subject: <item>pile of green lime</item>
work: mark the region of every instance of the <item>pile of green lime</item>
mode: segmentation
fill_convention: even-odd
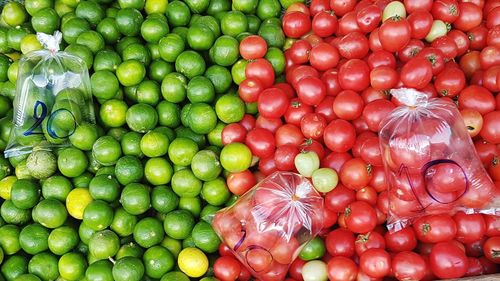
[[[231,171],[248,169],[252,161],[248,148],[243,143],[222,148],[221,133],[227,123],[239,122],[246,114],[257,114],[256,104],[245,104],[238,96],[236,83],[244,78],[246,61],[239,56],[239,42],[248,35],[257,34],[265,39],[274,57],[273,66],[277,75],[281,75],[284,65],[283,47],[285,43],[280,21],[282,7],[290,5],[290,1],[258,0],[25,0],[23,4],[13,1],[6,4],[0,12],[0,150],[3,154],[12,126],[12,104],[16,89],[18,62],[23,55],[42,48],[36,37],[36,32],[52,33],[61,29],[64,38],[60,49],[82,58],[89,70],[97,124],[81,124],[79,110],[69,95],[58,98],[53,105],[52,112],[64,107],[52,125],[57,134],[68,135],[71,146],[52,150],[34,149],[32,153],[0,160],[0,280],[98,280],[137,281],[141,280],[180,281],[198,278],[213,280],[211,267],[221,242],[210,225],[213,213],[236,200],[227,187],[225,177]],[[69,114],[78,124],[68,122]]]

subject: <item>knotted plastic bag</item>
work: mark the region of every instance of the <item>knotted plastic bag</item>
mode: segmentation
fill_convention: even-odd
[[[291,172],[276,172],[266,178],[237,200],[235,204],[216,213],[212,223],[214,229],[224,243],[232,250],[234,254],[251,272],[258,280],[283,280],[291,263],[298,255],[303,246],[319,233],[322,227],[323,213],[323,199],[313,187],[309,180],[302,176]]]
[[[402,89],[391,90],[392,95],[402,103],[382,122],[379,136],[385,171],[388,182],[389,202],[389,215],[387,224],[390,231],[396,231],[404,227],[414,219],[424,215],[444,213],[453,214],[460,210],[469,213],[479,212],[495,214],[500,211],[499,198],[495,198],[496,187],[488,175],[480,161],[468,132],[457,108],[451,100],[433,98],[428,100],[424,94],[412,89]]]
[[[6,157],[30,153],[35,146],[42,149],[50,149],[69,145],[69,138],[75,131],[78,126],[86,123],[95,124],[95,120],[89,76],[87,68],[83,60],[73,55],[58,50],[63,35],[58,30],[53,36],[42,33],[37,33],[37,38],[45,49],[31,52],[20,59],[16,88],[16,95],[14,101],[14,110],[13,126],[5,153]]]

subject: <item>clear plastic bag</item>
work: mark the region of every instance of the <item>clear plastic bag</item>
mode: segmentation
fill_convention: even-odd
[[[468,132],[457,108],[451,100],[439,99],[427,99],[426,95],[415,90],[402,88],[390,92],[402,105],[398,107],[382,122],[379,136],[385,171],[388,182],[389,202],[389,215],[387,223],[389,231],[396,231],[404,227],[413,220],[424,215],[444,213],[453,214],[460,210],[469,213],[477,212],[494,214],[500,212],[500,205],[499,198],[495,198],[496,188],[480,161]]]
[[[212,223],[214,229],[228,247],[232,250],[234,254],[250,271],[258,280],[283,280],[290,265],[297,256],[304,245],[312,239],[321,231],[323,216],[323,199],[313,187],[309,180],[302,176],[291,172],[276,172],[266,178],[249,191],[239,198],[235,204],[216,213]]]
[[[69,145],[69,138],[79,125],[86,123],[95,124],[95,120],[89,75],[85,63],[80,58],[58,50],[63,35],[58,30],[53,36],[42,33],[37,33],[37,38],[45,49],[31,52],[20,59],[16,88],[16,95],[14,101],[14,111],[13,126],[5,153],[7,157],[30,153],[34,146],[45,150]]]

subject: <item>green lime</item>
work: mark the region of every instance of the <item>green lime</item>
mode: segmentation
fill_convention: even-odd
[[[265,57],[272,65],[276,76],[277,76],[283,73],[285,69],[286,64],[286,60],[283,52],[279,49],[275,47],[270,47],[272,48],[269,48],[265,56]]]
[[[90,1],[83,1],[78,4],[78,5],[75,10],[75,13],[77,17],[83,18],[87,20],[92,26],[96,26],[105,16],[105,12],[98,3]]]
[[[135,36],[140,34],[141,25],[143,21],[143,17],[141,13],[137,10],[133,8],[125,8],[119,10],[116,16],[116,23],[119,30],[123,35],[128,36]]]
[[[166,234],[170,237],[176,239],[185,239],[190,235],[193,228],[195,224],[195,220],[193,216],[189,211],[183,210],[177,210],[171,212],[166,215],[164,222],[164,229]]]
[[[230,94],[226,94],[219,98],[216,103],[215,108],[218,118],[222,121],[226,123],[233,123],[238,122],[244,117],[245,111],[245,105],[243,101],[238,97],[240,96]]]
[[[175,172],[172,178],[171,183],[173,191],[180,197],[195,197],[200,194],[202,186],[202,182],[196,177],[190,169],[185,169]]]
[[[151,204],[153,208],[157,211],[161,213],[166,214],[178,208],[179,201],[179,197],[174,193],[170,187],[164,186],[157,186],[152,190],[151,197]]]
[[[187,96],[191,103],[209,103],[213,101],[215,97],[215,91],[214,87],[212,83],[209,79],[204,76],[198,76],[191,79],[188,84],[187,89]]]
[[[260,26],[261,24],[261,19],[254,15],[247,15],[248,25],[248,32],[250,32],[252,34],[257,34]]]
[[[204,147],[206,143],[206,139],[205,135],[194,133],[190,128],[179,126],[181,127],[176,128],[175,132],[177,137],[180,138],[187,138],[193,140],[198,146],[199,147]]]
[[[209,6],[207,10],[207,14],[214,16],[223,12],[231,10],[231,1],[227,0],[211,0]]]
[[[26,11],[24,7],[21,3],[15,2],[7,2],[3,8],[1,15],[2,19],[4,22],[12,27],[14,27],[18,26],[22,24],[26,21],[27,17],[27,15]]]
[[[226,126],[224,123],[220,122],[218,122],[216,126],[207,136],[209,142],[212,146],[221,147],[219,148],[223,147],[222,140],[222,131],[225,127]]]
[[[102,37],[107,44],[116,44],[120,38],[121,34],[116,23],[116,22],[115,18],[112,18],[108,17],[101,20],[97,26],[96,30]]]
[[[215,232],[210,224],[204,221],[199,221],[194,227],[192,233],[192,237],[195,244],[198,248],[207,253],[215,253],[218,249],[221,242],[219,238]]]
[[[13,255],[15,256],[11,256],[4,261],[1,266],[1,271],[3,276],[7,281],[13,280],[19,276],[28,272],[28,261],[26,257],[19,255]]]
[[[143,136],[140,143],[141,150],[145,156],[150,157],[157,157],[162,156],[166,154],[168,150],[169,141],[168,137],[161,133],[153,131],[150,131]]]
[[[198,18],[195,22],[196,25],[203,25],[209,28],[213,33],[216,38],[220,36],[221,34],[221,32],[219,22],[217,19],[212,16],[206,15],[207,16],[202,16]]]
[[[279,17],[282,9],[280,2],[281,1],[275,0],[259,0],[257,8],[256,13],[258,17],[262,20],[264,20],[275,17]]]
[[[151,60],[156,60],[161,59],[159,47],[158,43],[147,43],[147,47],[151,58]],[[148,74],[151,75],[151,72],[150,74],[148,70]],[[151,64],[148,66],[151,67]]]
[[[152,106],[145,104],[135,104],[127,110],[126,117],[126,121],[129,128],[136,132],[143,133],[153,129],[157,125],[158,119],[158,115],[156,111]]]
[[[122,137],[121,142],[122,151],[124,155],[128,155],[140,157],[142,155],[142,151],[140,149],[140,140],[142,139],[142,135],[139,133],[133,131],[129,132],[128,132]]]
[[[168,236],[165,236],[164,240],[161,242],[161,246],[162,246],[169,250],[169,252],[173,254],[176,259],[178,255],[182,249],[182,244],[180,240],[177,240],[172,238]]]
[[[89,242],[91,237],[96,231],[92,229],[84,223],[82,221],[79,226],[78,232],[81,242],[87,245],[88,245]]]
[[[52,7],[54,3],[54,1],[52,0],[28,0],[24,1],[24,7],[28,13],[29,14],[32,16],[37,12],[45,8]]]
[[[258,33],[258,35],[265,39],[267,43],[268,47],[275,47],[279,49],[280,49],[284,46],[285,40],[285,36],[281,28],[281,26],[273,24],[261,24]]]
[[[89,244],[88,243],[90,253],[98,260],[103,259],[107,259],[114,256],[118,251],[120,247],[120,242],[118,237],[113,231],[109,230],[103,230],[93,234],[90,239]]]
[[[166,273],[163,277],[162,277],[160,281],[188,281],[190,280],[188,276],[185,274],[179,271],[174,271]]]
[[[7,46],[17,51],[21,51],[21,45],[20,45],[22,40],[29,32],[30,31],[25,28],[20,26],[17,26],[13,28],[9,28],[7,32]],[[9,80],[13,83],[17,81],[10,79],[10,76],[9,76]],[[11,65],[17,65],[16,61]]]
[[[18,61],[13,61],[10,65],[7,71],[7,76],[9,81],[13,83],[16,83],[17,81],[17,77],[19,70],[19,61],[17,60]]]
[[[79,240],[78,232],[74,228],[67,226],[62,226],[52,230],[48,238],[48,246],[51,252],[57,255],[62,255],[70,251],[75,248],[78,244]]]
[[[231,194],[228,188],[224,179],[220,177],[204,183],[202,189],[201,194],[203,198],[208,204],[216,206],[220,206],[227,202]]]
[[[181,26],[186,26],[189,22],[191,17],[191,13],[189,7],[183,2],[176,0],[174,0],[167,5],[166,15],[168,19],[169,25],[174,27]]]
[[[58,266],[58,259],[55,255],[48,252],[43,252],[33,256],[30,260],[28,264],[28,269],[29,273],[38,276],[42,280],[55,280],[59,277]]]
[[[80,125],[76,128],[74,132],[69,138],[72,145],[81,150],[90,151],[92,148],[93,143],[97,140],[98,136],[96,127],[92,124],[86,123]]]
[[[7,81],[8,79],[8,70],[12,62],[10,58],[4,55],[0,55],[0,81],[3,82]],[[2,116],[3,117],[6,115]]]
[[[111,224],[110,228],[120,236],[123,237],[133,234],[133,230],[137,222],[137,217],[131,214],[130,214],[122,208],[119,208],[115,210],[115,211],[112,224]]]
[[[141,28],[141,34],[144,39],[148,42],[158,43],[160,39],[167,35],[169,32],[169,28],[165,21],[162,20],[157,18],[148,18],[142,23]]]
[[[171,63],[175,62],[178,56],[184,51],[185,47],[185,43],[181,36],[175,33],[171,33],[160,39],[158,43],[159,45],[159,50],[161,58],[167,62]]]
[[[246,79],[245,72],[246,67],[248,63],[248,61],[243,59],[239,59],[232,67],[231,72],[234,83],[238,85]]]
[[[154,59],[149,66],[148,72],[149,78],[155,81],[161,83],[164,78],[167,74],[173,72],[174,68],[172,64],[165,61],[161,59]],[[158,50],[159,52],[159,47]]]
[[[198,53],[194,51],[189,50],[181,53],[177,58],[175,62],[175,67],[176,71],[184,75],[189,79],[190,79],[196,76],[201,75],[205,72],[206,68],[205,62],[202,56]]]
[[[194,175],[199,179],[206,181],[211,181],[216,179],[222,171],[222,168],[219,159],[218,155],[212,151],[208,150],[201,150],[193,157],[191,165],[192,170]]]
[[[29,209],[35,206],[38,202],[40,198],[40,188],[37,183],[33,181],[25,179],[19,179],[12,185],[11,192],[11,198],[12,202],[17,208],[24,209]]]
[[[205,221],[209,223],[212,223],[212,221],[215,215],[218,211],[222,209],[222,207],[215,206],[211,205],[206,205],[201,211],[200,216],[201,220]]]
[[[16,207],[12,201],[11,200],[7,200],[2,203],[0,210],[0,214],[3,220],[8,223],[12,224],[16,224],[19,225],[24,224],[31,220],[31,210],[29,209],[23,209]]]
[[[100,112],[100,117],[104,125],[111,127],[120,127],[126,123],[126,113],[128,109],[127,105],[123,100],[112,99],[105,102],[101,105]]]
[[[304,246],[300,252],[299,256],[301,260],[308,261],[322,258],[325,254],[326,250],[324,242],[321,238],[317,237],[315,237]]]
[[[149,48],[143,44],[138,43],[134,43],[129,45],[124,49],[122,53],[122,57],[123,61],[134,60],[135,60],[141,63],[146,66],[150,63],[151,59],[151,55],[149,51]]]
[[[159,14],[163,14],[166,12],[167,8],[168,1],[162,0],[146,0],[144,9],[147,14],[153,14],[157,13]]]
[[[54,9],[50,8],[44,8],[32,16],[31,20],[31,24],[36,32],[42,32],[48,34],[53,34],[59,27],[60,22],[59,17]]]
[[[132,44],[136,43],[140,43],[142,42],[140,38],[141,37],[130,36],[126,36],[122,38],[121,38],[115,46],[114,46],[117,53],[121,55],[122,55],[125,48]]]
[[[58,157],[58,166],[59,170],[64,176],[69,177],[76,177],[82,174],[86,169],[88,165],[88,160],[84,152],[76,148],[67,148],[59,152]]]
[[[201,200],[199,196],[195,196],[197,197],[181,197],[179,201],[179,205],[178,209],[181,210],[186,210],[190,212],[194,217],[199,217],[199,216],[201,212]]]
[[[49,230],[41,225],[36,223],[34,223],[24,227],[21,231],[19,235],[19,242],[23,250],[27,253],[33,255],[44,251],[48,249],[48,242]]]
[[[193,105],[194,104],[187,103],[182,107],[180,116],[181,122],[183,126],[189,127],[190,123],[190,118],[189,120],[190,115],[190,111]]]
[[[215,36],[212,30],[208,27],[204,25],[200,24],[196,24],[188,28],[187,37],[187,41],[189,46],[194,50],[202,51],[207,50],[211,48],[215,41]]]
[[[156,111],[158,112],[159,124],[160,125],[162,126],[166,126],[170,128],[176,128],[180,123],[180,117],[179,119],[180,111],[179,106],[171,102],[164,100],[159,103],[156,107]]]
[[[94,175],[88,171],[81,174],[81,175],[76,177],[72,179],[72,184],[73,184],[75,188],[83,188],[88,189],[89,184]]]
[[[8,45],[8,40],[7,36],[8,32],[9,29],[6,27],[2,27],[4,26],[0,27],[0,52],[3,53],[7,53],[11,51],[10,47]],[[0,16],[0,20],[1,22],[1,18]]]
[[[151,158],[146,162],[144,170],[145,176],[149,183],[153,185],[161,185],[169,183],[171,180],[173,172],[173,169],[170,163],[165,158],[161,158],[157,157],[158,158]]]
[[[95,72],[91,77],[92,92],[95,97],[99,99],[103,99],[107,100],[113,98],[119,90],[119,82],[116,76],[111,71],[107,70],[101,70]]]
[[[15,176],[19,179],[24,179],[31,180],[34,178],[30,175],[29,171],[26,166],[26,160],[22,160],[15,168]]]
[[[121,63],[116,70],[116,75],[120,83],[124,86],[131,86],[139,84],[143,80],[145,76],[146,72],[144,65],[140,62],[136,60],[129,60]]]
[[[35,150],[28,157],[26,162],[26,166],[31,176],[37,179],[45,179],[49,177],[56,172],[57,169],[56,158],[52,152],[44,150]]]
[[[143,253],[143,249],[135,243],[131,242],[128,243],[123,245],[122,245],[119,250],[115,257],[117,260],[121,259],[125,257],[135,257],[139,258],[142,257]]]
[[[189,126],[195,133],[200,134],[206,134],[213,130],[217,124],[217,116],[214,109],[210,105],[203,103],[196,103],[191,106],[188,114],[187,119],[190,126]]]
[[[119,3],[120,8],[124,9],[125,8],[132,8],[140,10],[144,8],[145,2],[145,0],[118,0],[118,5]]]
[[[145,270],[144,266],[140,259],[133,257],[125,257],[116,261],[116,262],[113,266],[112,273],[115,281],[138,281],[142,280]]]
[[[85,275],[86,279],[90,281],[90,280],[101,281],[108,281],[113,280],[112,271],[113,264],[108,260],[99,260],[89,265],[86,270]]]
[[[248,30],[248,22],[246,16],[242,12],[238,11],[231,11],[224,14],[221,19],[221,30],[224,35],[228,35],[234,37],[235,37],[239,34]]]
[[[159,102],[161,94],[160,92],[160,88],[159,84],[155,81],[151,80],[145,80],[138,85],[137,91],[136,93],[138,102],[141,103],[150,104],[148,105],[154,106]]]
[[[102,35],[99,33],[95,31],[83,31],[78,37],[76,41],[77,44],[79,44],[87,46],[94,54],[101,50],[105,47],[105,41]]]
[[[229,66],[234,64],[238,60],[239,56],[239,43],[236,39],[232,37],[227,35],[223,35],[217,39],[212,47],[209,52],[210,59],[216,64],[222,66]]]
[[[129,213],[133,215],[139,215],[145,212],[149,209],[150,205],[150,199],[148,187],[142,184],[138,183],[132,183],[125,186],[121,194],[120,202],[125,210]]]
[[[219,94],[224,93],[230,88],[232,81],[232,79],[230,71],[226,68],[222,66],[216,65],[211,65],[206,71],[204,75],[206,77],[212,82],[215,92],[215,93]]]
[[[66,178],[62,176],[53,176],[45,180],[44,180],[41,188],[43,197],[47,199],[55,199],[64,202],[67,196],[73,187],[70,181]]]
[[[166,273],[174,268],[175,263],[174,256],[169,251],[169,250],[161,246],[154,246],[145,251],[143,258],[143,261],[145,265],[145,269],[146,275],[152,278],[160,278]]]
[[[236,0],[232,2],[232,6],[233,10],[240,11],[246,14],[253,14],[255,11],[257,7],[257,5],[259,1],[255,0]]]
[[[109,204],[104,201],[99,200],[95,200],[88,204],[84,211],[83,216],[83,221],[87,226],[96,231],[102,230],[110,226],[113,220],[113,210]]]
[[[39,41],[37,40],[36,35],[32,34],[29,34],[23,38],[20,43],[20,48],[22,53],[25,54],[29,53],[29,52],[43,49],[43,48]]]
[[[94,200],[103,200],[107,202],[112,202],[116,200],[119,196],[120,192],[120,187],[118,182],[114,176],[105,174],[101,174],[94,177],[89,184],[89,190],[90,194]]]
[[[186,91],[187,85],[186,86],[187,79],[180,73],[173,72],[166,75],[162,81],[161,90],[162,95],[166,101],[173,103],[179,103],[185,100],[186,95]]]
[[[98,52],[95,56],[93,65],[94,71],[107,70],[113,72],[117,69],[121,62],[121,58],[118,53],[114,52],[115,51],[107,50],[105,49]]]
[[[139,182],[143,177],[144,173],[142,163],[136,156],[127,155],[129,156],[124,156],[120,158],[117,162],[115,166],[115,172],[116,178],[122,185],[126,185],[133,182]]]
[[[93,61],[93,54],[91,50],[86,46],[77,44],[76,43],[72,43],[66,47],[64,51],[68,53],[78,57],[84,62],[86,67],[89,69],[92,67]]]
[[[69,44],[75,44],[78,37],[82,32],[90,30],[90,25],[88,21],[83,18],[79,17],[75,17],[70,19],[61,26],[61,30],[63,35],[63,39]]]
[[[117,160],[121,157],[121,146],[119,142],[111,136],[102,136],[95,142],[92,149],[92,153],[97,162],[105,166],[110,166],[116,164]]]
[[[220,156],[220,160],[222,165],[224,169],[232,173],[241,172],[249,168],[251,164],[252,160],[252,154],[249,148],[244,144],[236,142],[233,142],[224,147],[221,152]]]
[[[164,237],[164,232],[162,222],[155,218],[148,217],[139,221],[135,226],[133,234],[134,239],[141,247],[145,248],[149,248],[160,243]]]
[[[55,199],[44,199],[37,204],[33,210],[32,218],[43,226],[49,228],[55,228],[59,227],[64,224],[68,215],[64,204],[59,201]]]
[[[71,280],[69,281],[77,280],[81,280],[84,276],[87,263],[83,255],[73,252],[64,254],[59,260],[58,265],[60,276],[66,280]]]
[[[19,239],[20,230],[17,226],[13,225],[5,225],[1,227],[0,228],[0,245],[5,255],[12,255],[18,252],[21,248],[20,242]]]

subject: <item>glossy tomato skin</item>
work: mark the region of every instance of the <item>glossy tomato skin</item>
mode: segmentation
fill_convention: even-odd
[[[293,11],[295,12],[286,13],[282,21],[282,25],[284,33],[288,37],[294,38],[298,38],[304,35],[311,30],[311,21],[309,15],[298,11]]]
[[[239,276],[241,271],[241,267],[239,262],[235,258],[231,256],[222,256],[215,261],[214,266],[214,276],[222,281],[232,281],[237,280]]]
[[[430,267],[432,271],[437,277],[445,279],[448,278],[459,278],[465,275],[467,268],[467,258],[464,251],[460,248],[453,242],[441,242],[434,245],[429,256]]]
[[[388,90],[394,88],[397,84],[399,80],[399,75],[395,69],[387,66],[381,66],[375,68],[371,70],[370,75],[370,83],[373,88],[379,90]]]
[[[308,41],[303,39],[299,39],[293,43],[289,50],[290,50],[289,56],[290,56],[291,61],[295,64],[303,64],[308,62],[309,58],[309,54],[312,48],[312,45]]]
[[[390,18],[385,21],[381,26],[379,30],[379,39],[382,46],[384,50],[392,52],[396,52],[400,50],[407,45],[411,38],[411,29],[410,25],[406,19],[402,18]]]
[[[448,61],[454,58],[458,55],[458,48],[455,42],[451,37],[447,36],[441,36],[432,41],[431,46],[442,51],[444,55],[445,60]]]
[[[245,78],[254,78],[260,80],[265,88],[269,88],[273,85],[275,76],[274,70],[271,64],[268,60],[260,58],[253,60],[248,63],[245,69]]]
[[[389,253],[382,249],[373,248],[366,251],[360,256],[360,260],[359,265],[360,270],[369,276],[375,278],[381,278],[389,274],[391,269],[391,257]]]
[[[311,65],[316,69],[320,71],[325,71],[338,65],[339,57],[339,53],[335,47],[327,43],[322,42],[312,48],[309,53],[309,61]]]
[[[276,88],[268,88],[260,93],[258,100],[258,109],[261,116],[268,118],[278,118],[284,115],[287,109],[288,103],[288,98],[285,93],[285,92],[280,89]]]
[[[256,35],[250,35],[242,40],[240,43],[239,50],[241,55],[244,59],[249,60],[256,59],[264,57],[267,51],[267,44],[265,40],[261,37]]]
[[[488,30],[484,25],[480,25],[474,28],[473,28],[467,32],[468,36],[470,39],[470,45],[471,49],[476,50],[481,50],[485,48],[487,43],[487,40]]]
[[[338,20],[336,14],[331,11],[326,10],[328,9],[324,9],[317,12],[314,16],[312,22],[312,29],[315,34],[321,37],[327,37],[333,35],[337,31],[338,27]],[[315,6],[311,5],[311,9],[315,8],[320,6],[319,5]],[[318,3],[322,1],[312,1]]]
[[[455,222],[451,216],[443,214],[438,215],[429,215],[419,218],[414,222],[413,227],[417,236],[418,240],[427,243],[435,243],[444,242],[452,240],[455,236],[457,232],[457,227]]]
[[[330,152],[321,162],[321,167],[326,167],[331,168],[338,172],[339,171],[340,171],[345,162],[346,162],[350,159],[352,159],[352,155],[350,153],[346,152],[336,153],[338,152]]]
[[[481,68],[480,61],[480,52],[476,51],[470,51],[462,56],[460,60],[460,67],[464,72],[464,73],[468,79],[477,71]]]
[[[361,116],[364,105],[363,101],[359,94],[351,90],[344,90],[337,95],[333,103],[333,110],[336,116],[341,119],[346,120],[353,120],[358,118]]]
[[[246,138],[247,131],[243,126],[238,123],[233,123],[224,127],[221,134],[223,146],[229,144],[233,142],[244,142],[245,136]]]
[[[371,165],[367,164],[366,162],[359,158],[354,158],[347,161],[342,167],[340,174],[340,180],[345,186],[354,190],[360,189],[368,185],[371,179]]]
[[[314,106],[318,105],[326,96],[326,88],[322,81],[318,77],[308,76],[310,77],[305,77],[299,80],[296,84],[295,88],[298,97],[303,103]]]
[[[383,249],[385,248],[385,243],[384,236],[376,231],[372,231],[365,234],[359,234],[356,239],[355,246],[356,254],[359,256],[367,250],[370,249],[374,248]]]
[[[356,132],[353,126],[347,121],[339,119],[335,119],[329,124],[325,128],[323,138],[325,145],[331,150],[335,152],[346,152],[351,149],[355,142]]]
[[[425,260],[421,256],[416,253],[408,251],[402,251],[393,256],[391,269],[396,279],[401,280],[422,280],[425,275],[427,266]]]
[[[357,59],[352,59],[343,64],[340,68],[338,75],[338,79],[341,87],[345,90],[361,91],[368,87],[370,82],[369,77],[370,70],[368,66],[364,61]]]
[[[352,281],[356,280],[357,275],[358,271],[358,268],[355,262],[351,259],[340,256],[336,256],[338,257],[333,257],[329,260],[327,265],[328,273],[328,277],[330,281]]]
[[[331,96],[335,96],[342,90],[339,83],[338,78],[338,73],[337,69],[331,69],[326,71],[322,74],[321,79],[324,83],[326,87],[327,93],[327,95]]]
[[[343,58],[350,59],[360,59],[364,57],[368,54],[369,48],[369,42],[365,35],[360,32],[352,32],[347,34],[341,38],[337,45],[339,53]]]
[[[228,187],[231,192],[232,193],[236,195],[241,195],[243,194],[251,188],[257,183],[255,176],[249,170],[245,170],[245,171],[237,173],[231,173],[227,176],[226,183]]]
[[[471,243],[480,240],[484,235],[486,231],[486,224],[482,215],[480,214],[466,214],[463,212],[459,212],[453,216],[453,218],[457,226],[457,231],[456,238],[459,242],[464,243]]]
[[[341,184],[338,184],[336,188],[326,194],[325,199],[325,207],[335,212],[339,213],[344,211],[350,204],[356,200],[356,195],[355,191],[347,188]]]
[[[453,0],[436,0],[438,1],[434,1],[431,12],[434,18],[434,19],[438,19],[444,21],[444,22],[453,23],[458,17],[460,12],[459,10],[457,1]]]
[[[393,103],[387,100],[383,99],[378,99],[367,104],[364,109],[362,115],[363,118],[367,124],[369,129],[374,132],[378,132],[380,130],[379,126],[382,121],[395,107]]]
[[[486,226],[486,230],[485,235],[489,237],[498,236],[500,236],[500,217],[491,215],[484,215],[484,218]]]
[[[300,152],[297,146],[292,144],[284,144],[286,145],[278,146],[276,150],[274,156],[274,161],[276,164],[276,168],[281,171],[293,171],[295,170],[295,166],[294,161],[296,155]]]
[[[492,93],[485,88],[481,86],[475,85],[470,85],[462,90],[458,98],[459,109],[473,109],[478,111],[482,115],[484,115],[495,110],[496,106],[495,98]]]
[[[401,80],[406,87],[420,89],[424,87],[431,81],[432,77],[432,66],[430,62],[426,59],[422,57],[415,57],[409,61],[402,67],[400,77]]]
[[[277,166],[276,168],[276,163],[274,160],[274,155],[273,157],[265,158],[259,160],[258,169],[261,172],[266,176],[271,174],[274,172],[278,171]]]
[[[301,281],[303,280],[302,273],[302,268],[306,262],[299,258],[296,258],[292,263],[288,272],[290,276],[296,280]]]
[[[373,70],[375,68],[381,66],[387,66],[391,68],[396,68],[396,60],[393,54],[390,52],[383,50],[378,50],[380,51],[375,51],[370,54],[367,59],[368,66]]]
[[[264,86],[262,82],[259,80],[255,78],[248,78],[241,82],[238,89],[238,93],[240,97],[243,101],[249,103],[258,101],[258,97],[260,93],[264,90]]]
[[[283,126],[279,127],[275,133],[275,137],[276,145],[277,147],[282,146],[287,144],[291,144],[297,146],[301,145],[304,139],[304,137],[299,127],[292,124],[284,124]]]
[[[453,22],[453,26],[458,29],[462,31],[467,31],[481,24],[483,16],[482,9],[474,3],[465,2],[458,5],[459,10],[460,10],[458,18]]]
[[[484,243],[483,248],[485,257],[491,261],[497,264],[500,264],[500,254],[499,256],[500,248],[500,236],[494,236],[496,237],[491,237]]]
[[[407,227],[395,232],[388,232],[385,234],[386,246],[387,249],[392,252],[397,252],[410,251],[414,250],[417,246],[417,238],[415,232],[412,227]]]
[[[290,100],[290,101],[284,116],[286,123],[291,124],[298,126],[300,126],[301,119],[308,113],[312,113],[314,110],[312,106],[306,104],[301,102],[298,98],[294,98]]]
[[[333,120],[337,118],[337,117],[334,112],[333,107],[334,102],[335,98],[327,95],[315,108],[314,111],[315,113],[319,114],[325,118],[327,122],[331,122]]]
[[[253,155],[261,158],[265,158],[269,157],[273,154],[276,147],[275,139],[273,134],[268,130],[261,128],[256,128],[248,132],[245,143],[250,149]]]
[[[268,130],[274,133],[280,128],[282,124],[282,120],[279,118],[268,118],[264,117],[261,115],[259,115],[256,120],[255,123],[255,128],[263,128]]]
[[[416,57],[425,47],[425,45],[421,40],[415,39],[411,39],[407,45],[401,49],[398,53],[398,57],[400,61],[405,63]]]
[[[437,91],[440,95],[450,97],[454,97],[464,88],[466,83],[465,76],[462,70],[455,68],[447,68],[440,72],[437,76],[434,82]]]
[[[357,1],[353,0],[342,0],[340,1],[330,0],[330,7],[337,15],[342,16],[344,15],[348,12],[354,10]]]
[[[409,24],[411,28],[411,37],[415,39],[420,39],[418,40],[425,38],[431,29],[433,21],[433,19],[432,14],[427,11],[417,11],[415,12],[410,14],[407,19]]]
[[[330,232],[327,236],[325,242],[327,251],[332,257],[339,256],[349,258],[355,255],[355,238],[354,234],[350,231],[342,228],[338,228]]]
[[[369,204],[363,201],[356,201],[352,203],[345,209],[344,216],[347,228],[355,233],[366,233],[372,231],[376,227],[377,223],[377,217],[375,209]]]
[[[481,131],[480,132],[480,136],[485,140],[493,144],[499,144],[500,142],[500,111],[494,111],[487,114],[483,117],[483,127]]]
[[[459,30],[452,30],[446,35],[449,37],[454,41],[457,47],[457,56],[461,56],[465,54],[469,49],[470,45],[470,41],[466,34],[463,32]]]
[[[431,0],[421,0],[423,1],[415,0],[404,0],[404,4],[407,12],[409,13],[413,13],[419,11],[430,11],[432,8],[433,1]]]
[[[368,5],[358,10],[356,17],[357,23],[361,30],[363,32],[367,33],[373,31],[379,24],[381,20],[382,16],[382,12],[380,8],[376,5],[372,4],[373,5]]]
[[[301,130],[304,136],[305,137],[309,139],[313,139],[317,140],[321,138],[322,138],[324,130],[327,124],[326,118],[324,118],[321,114],[315,113],[308,113],[302,118],[301,123]]]

